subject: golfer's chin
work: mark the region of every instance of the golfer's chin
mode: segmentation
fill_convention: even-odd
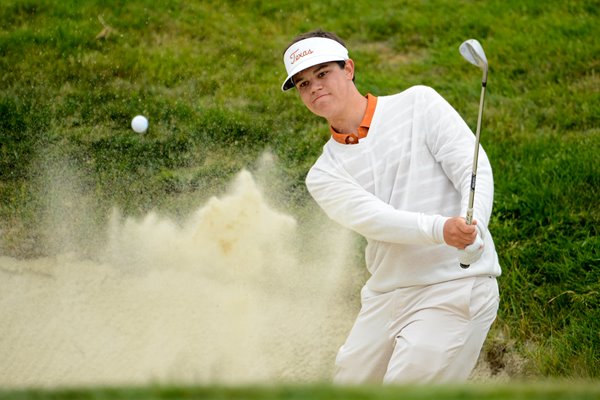
[[[332,100],[332,95],[325,95],[316,99],[310,104],[308,108],[315,114],[321,117],[328,119],[329,116],[333,115],[334,105],[331,100]]]

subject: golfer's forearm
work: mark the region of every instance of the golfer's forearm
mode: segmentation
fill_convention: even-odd
[[[309,191],[315,200],[330,218],[341,225],[358,233],[368,239],[392,243],[419,244],[444,243],[443,236],[443,226],[447,218],[439,215],[429,215],[417,212],[411,212],[399,210],[385,203],[373,195],[361,189],[353,188],[351,184],[337,183],[321,185],[313,184],[309,185]]]
[[[443,236],[443,228],[445,221],[449,218],[436,215],[429,215],[421,213],[403,211],[399,210],[388,211],[361,216],[355,215],[353,220],[346,218],[346,225],[351,229],[359,233],[368,239],[392,243],[411,244],[429,244],[436,243],[440,244],[444,243]]]

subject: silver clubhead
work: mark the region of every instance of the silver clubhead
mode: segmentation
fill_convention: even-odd
[[[460,45],[459,50],[461,54],[467,61],[483,70],[484,82],[487,80],[488,62],[484,51],[480,43],[475,39],[470,39],[465,41]]]

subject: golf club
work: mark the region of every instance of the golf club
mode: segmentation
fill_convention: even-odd
[[[465,41],[460,45],[459,50],[462,56],[469,62],[474,65],[479,67],[483,72],[481,86],[481,91],[476,131],[475,146],[473,160],[472,173],[469,200],[466,218],[467,225],[471,225],[473,218],[473,210],[478,160],[479,147],[481,126],[484,102],[488,71],[488,62],[481,44],[475,39],[470,39]],[[468,268],[470,265],[460,263],[461,268]]]

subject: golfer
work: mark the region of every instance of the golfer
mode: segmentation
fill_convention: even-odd
[[[475,137],[466,124],[452,106],[430,87],[415,86],[393,95],[378,96],[360,94],[354,83],[355,66],[343,41],[334,34],[319,30],[300,35],[285,49],[284,60],[287,74],[281,90],[295,89],[305,106],[313,113],[328,120],[331,136],[306,178],[307,188],[317,203],[331,219],[365,237],[367,241],[365,257],[370,276],[361,291],[361,309],[347,338],[337,354],[334,382],[348,384],[376,382],[393,383],[455,382],[467,379],[475,365],[489,329],[496,316],[499,299],[496,278],[501,272],[492,237],[488,229],[493,200],[493,180],[491,167],[485,152],[480,151],[473,225],[467,225],[464,217],[467,211]],[[464,270],[458,263],[471,264]]]

